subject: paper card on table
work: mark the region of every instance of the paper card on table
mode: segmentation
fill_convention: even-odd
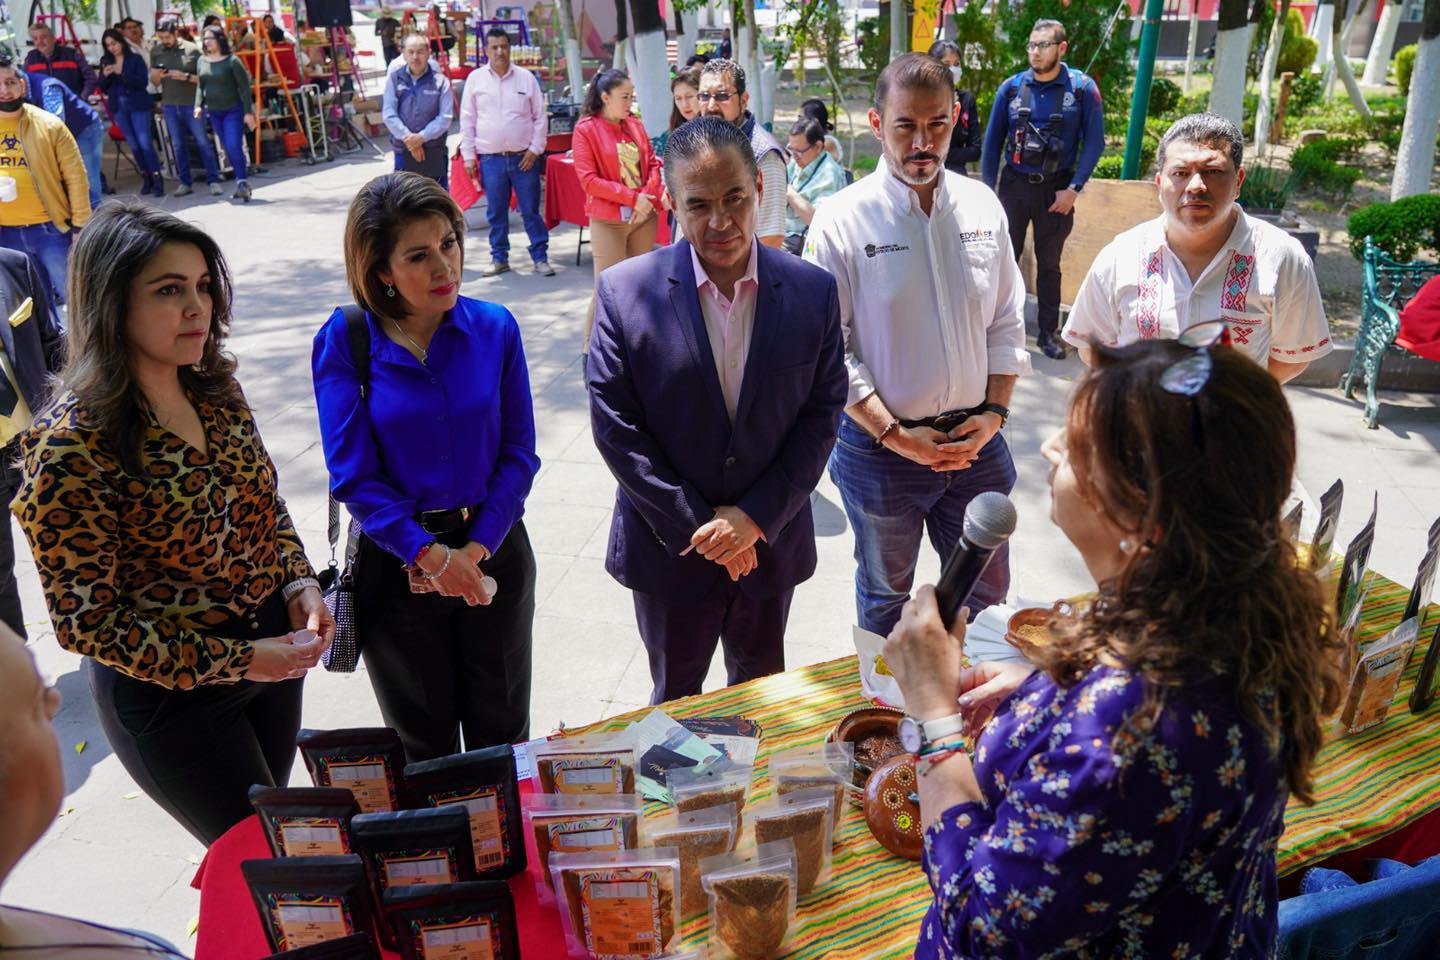
[[[897,681],[887,668],[882,671],[879,666],[885,638],[855,625],[852,631],[853,641],[857,652],[862,694],[868,699],[900,709],[904,709],[904,699]]]
[[[733,763],[741,765],[753,765],[758,750],[760,727],[758,723],[739,716],[694,718],[679,719],[679,723],[713,747]]]
[[[656,764],[668,760],[668,755],[672,754],[699,766],[707,765],[720,757],[720,752],[678,723],[658,708],[627,728],[627,734],[633,739],[636,755],[642,758],[641,770],[637,772],[637,789],[643,795],[652,799],[669,800],[662,768],[658,779],[654,779],[652,764],[644,761],[651,759],[652,750],[659,746],[665,752],[655,754]],[[669,760],[672,767],[678,764]]]

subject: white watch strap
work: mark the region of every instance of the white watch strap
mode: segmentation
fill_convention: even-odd
[[[934,742],[941,738],[963,732],[965,721],[963,716],[957,713],[948,716],[919,723],[925,740],[929,742]]]

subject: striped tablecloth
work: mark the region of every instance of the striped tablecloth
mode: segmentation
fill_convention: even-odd
[[[1417,649],[1386,722],[1362,734],[1330,743],[1320,754],[1316,805],[1308,808],[1292,802],[1278,856],[1282,874],[1375,840],[1440,806],[1440,705],[1417,718],[1405,706],[1425,650]],[[786,960],[896,960],[912,956],[920,922],[932,899],[919,865],[891,856],[871,837],[858,806],[851,803],[845,813],[830,880],[802,901]],[[860,696],[857,662],[853,655],[663,705],[672,717],[740,715],[760,723],[762,734],[751,802],[771,795],[767,757],[778,750],[822,742],[837,720],[868,703]],[[1368,596],[1361,643],[1375,640],[1394,626],[1406,601],[1406,589],[1377,576]],[[682,928],[685,948],[705,943],[709,922],[703,913],[686,919]],[[642,709],[570,733],[620,729],[649,712]],[[647,812],[657,816],[662,805],[649,802]]]

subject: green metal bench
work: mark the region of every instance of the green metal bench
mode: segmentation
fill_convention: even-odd
[[[1400,324],[1399,312],[1427,280],[1440,273],[1440,263],[1424,261],[1397,262],[1366,237],[1364,257],[1364,280],[1361,323],[1349,369],[1340,379],[1339,384],[1346,398],[1353,398],[1356,381],[1363,376],[1366,384],[1365,423],[1371,429],[1377,429],[1379,404],[1376,392],[1382,364],[1387,353],[1403,355],[1409,353],[1395,343]]]

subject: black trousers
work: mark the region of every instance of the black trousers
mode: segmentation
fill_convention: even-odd
[[[1027,229],[1032,223],[1036,268],[1037,321],[1040,333],[1052,335],[1057,332],[1061,299],[1061,260],[1064,244],[1073,227],[1074,215],[1049,212],[1058,190],[1068,187],[1073,171],[1060,171],[1042,183],[1029,183],[1024,174],[1017,174],[1007,166],[1000,171],[997,193],[1007,216],[1013,252],[1018,263],[1023,250]]]
[[[708,593],[697,599],[683,600],[637,591],[633,592],[638,628],[648,655],[653,686],[651,705],[700,693],[718,642],[723,644],[729,686],[784,670],[784,635],[794,588],[769,598],[751,598],[724,574]]]
[[[303,678],[273,683],[242,681],[232,684],[203,685],[190,690],[171,689],[133,678],[88,658],[84,661],[103,730],[123,766],[144,792],[207,847],[235,824],[254,813],[247,796],[251,785],[287,786],[296,751],[295,738],[300,727]],[[214,635],[238,640],[286,635],[291,630],[284,601],[278,591],[251,617],[214,631]]]
[[[10,515],[10,507],[22,478],[14,463],[18,453],[18,444],[13,442],[0,448],[0,512],[0,562],[0,621],[7,625],[24,640],[27,636],[15,572],[15,546]]]
[[[461,598],[411,593],[404,563],[366,537],[360,542],[356,613],[362,654],[385,722],[399,732],[409,762],[449,755],[461,750],[461,733],[467,750],[528,739],[532,665],[531,658],[537,564],[523,522],[517,522],[483,570],[497,581],[497,593],[489,605],[471,607]]]

